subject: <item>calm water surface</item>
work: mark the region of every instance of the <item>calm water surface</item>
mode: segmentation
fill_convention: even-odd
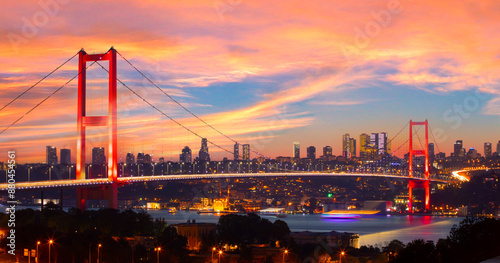
[[[355,219],[324,219],[318,214],[312,215],[289,215],[285,218],[279,218],[286,222],[292,231],[306,231],[327,232],[333,230],[340,232],[348,232],[360,234],[360,246],[365,245],[379,245],[383,246],[386,242],[396,239],[406,243],[418,238],[426,240],[431,240],[435,242],[441,238],[445,238],[454,224],[458,224],[463,218],[451,217],[417,216],[377,216]],[[182,223],[194,219],[198,222],[211,223],[217,223],[220,216],[212,214],[198,214],[194,212],[181,211],[175,214],[170,214],[165,210],[148,210],[147,212],[154,218],[164,218],[169,224]],[[263,216],[273,222],[278,218]]]

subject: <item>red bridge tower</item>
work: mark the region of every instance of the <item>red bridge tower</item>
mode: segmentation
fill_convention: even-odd
[[[430,206],[429,202],[430,200],[429,177],[429,165],[428,130],[428,121],[426,120],[423,122],[414,122],[410,119],[409,132],[409,177],[413,179],[413,156],[425,156],[425,171],[424,175],[426,180],[421,180],[409,179],[409,202],[408,206],[411,214],[413,213],[412,206],[413,196],[412,196],[414,188],[425,188],[425,210],[429,212]],[[413,150],[413,126],[425,126],[425,144],[423,150]]]
[[[107,174],[111,184],[96,188],[81,188],[77,189],[76,198],[76,207],[81,210],[85,210],[85,200],[89,199],[108,200],[108,207],[118,209],[117,196],[117,77],[116,50],[112,47],[109,51],[103,54],[88,54],[82,49],[79,53],[79,71],[78,94],[77,127],[78,135],[76,159],[76,179],[86,179],[85,171],[86,163],[86,127],[93,126],[108,126],[108,156],[107,161],[108,169]],[[101,61],[109,61],[109,107],[107,116],[86,116],[86,62]]]

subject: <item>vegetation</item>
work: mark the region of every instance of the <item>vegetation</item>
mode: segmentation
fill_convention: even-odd
[[[54,261],[61,262],[86,262],[90,255],[95,262],[97,256],[98,244],[102,244],[99,252],[102,262],[133,262],[155,262],[156,254],[153,248],[148,248],[130,239],[130,237],[152,237],[157,241],[150,246],[157,247],[162,247],[162,253],[168,253],[170,257],[160,257],[161,262],[189,262],[186,238],[178,235],[175,229],[162,220],[153,220],[146,212],[136,212],[129,210],[102,209],[98,211],[82,211],[73,209],[68,212],[61,211],[56,205],[48,204],[43,211],[36,211],[29,209],[16,211],[16,254],[22,255],[22,249],[27,248],[35,249],[37,241],[41,242],[39,248],[41,260],[48,259],[48,240],[53,240],[54,242],[51,248],[51,256]],[[0,213],[0,226],[7,228],[8,215]],[[2,247],[6,247],[6,238],[2,242]]]

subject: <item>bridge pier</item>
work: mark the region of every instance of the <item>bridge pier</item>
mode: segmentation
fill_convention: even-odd
[[[83,211],[86,207],[86,200],[108,200],[108,208],[118,209],[117,190],[117,183],[112,183],[112,184],[94,188],[82,188],[76,189],[76,208]]]

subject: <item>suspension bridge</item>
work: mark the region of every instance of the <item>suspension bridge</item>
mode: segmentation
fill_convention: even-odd
[[[217,140],[208,137],[170,115],[123,80],[117,77],[117,58],[119,57],[134,70],[148,83],[174,104],[217,135],[231,143],[238,144],[240,143],[210,124],[178,101],[115,49],[111,48],[104,54],[88,54],[83,49],[22,93],[3,106],[0,112],[17,100],[19,100],[56,71],[78,55],[78,73],[31,108],[25,113],[0,131],[0,136],[9,130],[75,79],[78,78],[77,113],[77,124],[75,178],[59,180],[16,182],[15,187],[20,190],[76,188],[76,208],[85,209],[85,201],[93,199],[108,201],[108,207],[118,208],[118,187],[126,184],[155,181],[243,178],[276,177],[323,177],[327,176],[344,177],[374,177],[407,180],[409,192],[409,207],[412,207],[413,188],[425,188],[425,209],[429,211],[430,197],[430,183],[457,183],[456,179],[434,175],[430,172],[429,141],[429,125],[427,120],[416,122],[410,120],[389,143],[394,143],[399,136],[404,138],[403,131],[408,128],[408,138],[399,145],[392,145],[396,150],[379,160],[383,165],[373,162],[343,171],[333,171],[329,169],[308,166],[307,170],[280,165],[279,163],[253,164],[246,169],[235,169],[225,168],[218,161],[213,168],[195,172],[193,167],[183,170],[182,166],[176,174],[162,172],[156,175],[126,175],[122,163],[118,163],[118,96],[117,89],[118,83],[153,110],[190,134],[204,140],[221,151],[236,157],[240,156],[238,152],[230,150]],[[102,178],[92,178],[87,173],[87,142],[87,129],[93,127],[106,127],[107,147],[106,176]],[[95,64],[107,73],[108,79],[107,115],[93,116],[87,114],[87,70]],[[0,191],[9,190],[9,183],[0,184]],[[251,147],[249,148],[256,156],[266,156]],[[103,66],[102,62],[108,62],[108,67]],[[397,165],[390,164],[397,161]]]

